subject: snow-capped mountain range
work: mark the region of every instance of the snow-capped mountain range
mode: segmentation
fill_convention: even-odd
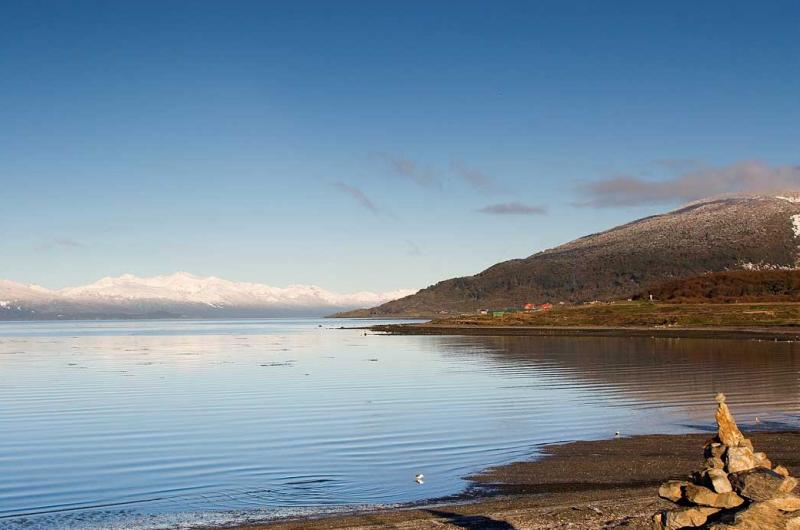
[[[0,280],[0,319],[147,318],[190,317],[260,317],[298,315],[318,316],[349,308],[368,307],[413,294],[414,290],[400,290],[378,293],[372,292],[336,293],[311,285],[293,285],[283,288],[262,284],[235,282],[215,277],[199,277],[182,271],[175,274],[142,278],[129,274],[116,277],[107,277],[88,285],[52,290],[35,285]]]

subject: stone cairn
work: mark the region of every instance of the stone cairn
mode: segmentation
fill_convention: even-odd
[[[798,484],[798,480],[790,476],[788,469],[780,465],[774,466],[763,452],[754,452],[752,442],[743,436],[728,408],[723,393],[716,396],[718,405],[716,416],[718,434],[707,442],[704,448],[705,463],[702,469],[693,473],[689,481],[668,481],[659,488],[659,496],[675,503],[678,507],[657,513],[653,517],[653,530],[674,530],[684,528],[700,528],[710,530],[800,530],[800,497],[792,493]]]

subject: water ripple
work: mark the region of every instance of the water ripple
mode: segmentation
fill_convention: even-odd
[[[800,352],[794,343],[634,338],[388,337],[334,329],[327,320],[1,323],[0,333],[0,529],[184,528],[212,524],[246,523],[285,515],[341,509],[364,504],[391,504],[456,493],[465,485],[463,477],[479,469],[534,455],[541,444],[608,437],[613,433],[684,432],[707,428],[713,411],[712,395],[725,391],[740,421],[798,425]],[[412,481],[418,471],[429,477],[422,487]]]

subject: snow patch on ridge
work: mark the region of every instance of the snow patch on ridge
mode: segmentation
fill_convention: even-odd
[[[782,265],[778,265],[767,263],[762,262],[756,263],[748,262],[744,262],[739,265],[743,270],[754,271],[781,270],[795,270],[795,267]]]
[[[794,196],[783,196],[779,195],[774,198],[779,199],[787,201],[794,204],[800,203],[800,197]]]
[[[792,227],[795,237],[799,237],[800,235],[800,214],[795,214],[790,217],[792,223]]]

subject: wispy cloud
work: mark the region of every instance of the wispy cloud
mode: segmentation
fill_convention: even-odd
[[[408,157],[382,153],[375,155],[393,175],[402,177],[424,188],[439,188],[451,182],[447,177],[453,177],[452,182],[463,183],[476,190],[484,193],[489,192],[503,192],[503,188],[498,181],[485,171],[468,166],[460,161],[451,161],[449,171],[434,167],[424,165]]]
[[[406,246],[406,254],[413,256],[421,255],[421,250],[419,246],[412,240],[407,239],[405,240]]]
[[[468,167],[460,162],[451,162],[451,170],[466,183],[476,190],[486,192],[499,191],[499,186],[495,179],[494,179],[486,173],[480,170]]]
[[[88,247],[88,245],[82,242],[66,237],[54,237],[43,242],[37,246],[38,250],[46,251],[62,249],[83,249]]]
[[[691,170],[664,180],[646,180],[638,176],[626,175],[619,175],[603,180],[581,184],[578,188],[578,193],[584,197],[576,205],[602,208],[685,202],[722,194],[739,193],[765,193],[782,191],[800,187],[800,166],[772,166],[760,161],[743,161],[730,165],[717,168],[706,167]]]
[[[341,192],[350,196],[361,206],[377,214],[379,210],[375,203],[360,189],[342,182],[334,182],[334,187]]]
[[[439,172],[431,168],[423,166],[407,157],[391,155],[385,153],[381,153],[376,156],[384,163],[391,173],[409,180],[423,187],[433,187],[439,185]]]
[[[509,202],[489,205],[477,211],[481,213],[497,215],[541,215],[546,213],[546,208],[535,205],[528,205],[518,202]]]
[[[84,248],[88,246],[84,243],[70,238],[55,238],[51,243],[55,246],[74,248]]]

